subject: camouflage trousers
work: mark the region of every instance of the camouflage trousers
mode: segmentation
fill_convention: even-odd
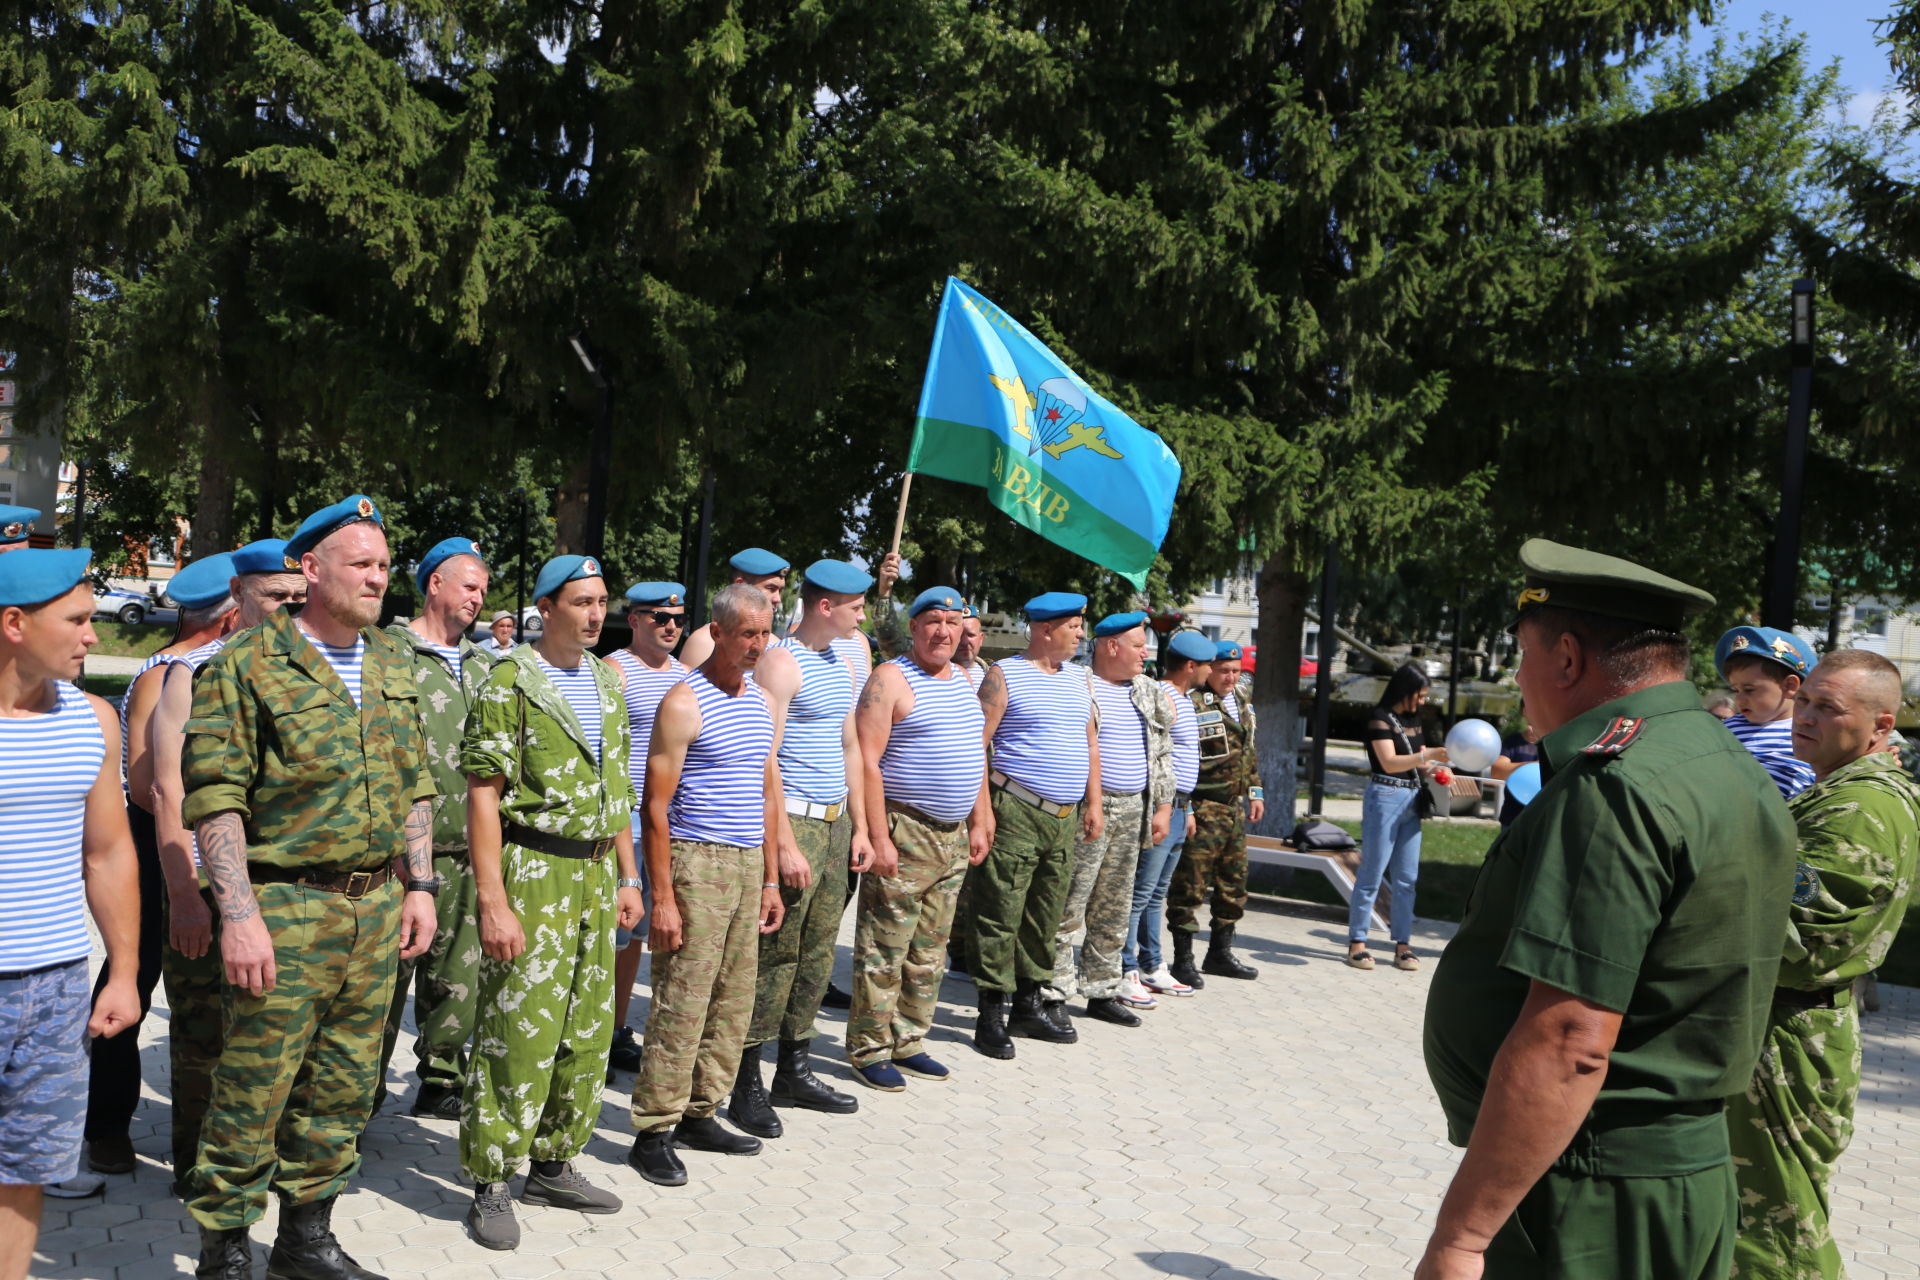
[[[1088,999],[1111,998],[1118,992],[1123,974],[1120,965],[1130,915],[1144,805],[1143,793],[1102,794],[1103,828],[1099,839],[1076,841],[1071,879],[1054,943],[1054,971],[1046,999],[1064,1001],[1080,995]],[[1075,937],[1081,937],[1078,964],[1074,955]]]
[[[757,1046],[775,1038],[790,1040],[812,1039],[816,1018],[832,972],[839,923],[846,904],[852,825],[850,816],[844,810],[835,822],[789,814],[795,841],[811,870],[811,882],[805,890],[782,886],[781,895],[787,911],[777,932],[759,936],[754,1012],[745,1044]]]
[[[1024,985],[1040,986],[1052,980],[1054,969],[1054,941],[1071,878],[1073,850],[1080,823],[1078,807],[1056,818],[996,787],[990,794],[996,822],[994,845],[985,860],[967,872],[970,972],[981,990],[1011,992]]]
[[[652,953],[652,996],[641,1063],[632,1098],[632,1122],[640,1133],[713,1114],[733,1088],[752,1015],[758,953],[758,918],[764,862],[762,848],[676,840],[671,843],[672,893],[682,925],[682,944],[676,951]]]
[[[218,1229],[244,1228],[264,1215],[270,1186],[290,1204],[327,1200],[341,1193],[359,1166],[358,1141],[370,1113],[378,1083],[378,1056],[398,956],[401,885],[392,879],[359,898],[284,882],[254,885],[261,916],[274,944],[276,987],[259,996],[223,980],[220,994],[227,1042],[213,1073],[198,1159],[188,1181],[188,1210],[201,1225]]]
[[[969,853],[966,821],[942,823],[904,805],[888,804],[888,832],[900,856],[895,876],[883,878],[869,872],[862,876],[853,955],[852,1001],[845,1041],[848,1059],[857,1067],[916,1054],[933,1020],[945,963],[945,950]]]
[[[541,1160],[569,1160],[585,1147],[599,1114],[602,1084],[611,1045],[616,875],[612,858],[576,859],[535,852],[509,842],[502,847],[502,869],[507,902],[525,933],[526,949],[509,962],[482,956],[478,969],[477,1024],[463,1098],[459,1148],[463,1169],[479,1183],[510,1180],[528,1156]]]
[[[1851,1141],[1861,1069],[1861,1048],[1857,1012],[1850,1002],[1842,1007],[1773,1011],[1762,1056],[1746,1092],[1729,1099],[1727,1113],[1729,1136],[1739,1193],[1739,1220],[1732,1273],[1741,1280],[1835,1280],[1843,1274],[1842,1259],[1829,1228],[1829,1183],[1836,1162]]]
[[[168,1036],[171,1112],[171,1150],[173,1175],[183,1186],[197,1159],[203,1122],[208,1107],[214,1069],[221,1057],[224,1041],[222,994],[224,968],[220,945],[220,915],[209,889],[199,891],[212,919],[212,932],[208,951],[195,958],[188,957],[171,946],[169,917],[163,912],[161,928],[169,938],[162,952],[162,974],[168,1002]]]
[[[1235,924],[1243,917],[1247,900],[1247,864],[1244,803],[1237,800],[1230,803],[1195,798],[1196,829],[1176,867],[1168,895],[1168,928],[1189,934],[1198,931],[1197,912],[1211,891],[1211,924]]]
[[[436,899],[436,931],[427,953],[413,960],[400,960],[383,1046],[381,1074],[383,1080],[402,1027],[409,994],[413,1000],[416,1029],[417,1075],[422,1085],[460,1091],[468,1074],[468,1046],[476,1026],[479,971],[482,956],[477,915],[477,887],[465,851],[435,852],[433,869],[445,882]]]

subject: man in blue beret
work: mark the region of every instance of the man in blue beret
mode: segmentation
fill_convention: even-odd
[[[1197,989],[1205,985],[1201,973],[1250,980],[1258,973],[1233,955],[1232,942],[1247,901],[1246,825],[1264,816],[1264,799],[1255,752],[1256,726],[1253,709],[1240,698],[1243,650],[1237,642],[1217,642],[1205,685],[1191,692],[1199,741],[1200,765],[1194,795],[1195,832],[1175,868],[1168,895],[1168,921],[1175,957],[1169,973],[1178,982]],[[1199,907],[1211,897],[1209,946],[1202,965],[1194,966],[1193,945]]]
[[[1153,1007],[1159,995],[1192,996],[1193,988],[1170,973],[1162,954],[1161,933],[1170,884],[1185,845],[1196,833],[1193,793],[1199,781],[1200,754],[1197,715],[1191,695],[1204,686],[1215,652],[1215,645],[1196,630],[1179,630],[1165,642],[1160,687],[1172,702],[1176,717],[1170,732],[1174,795],[1168,829],[1159,843],[1142,850],[1137,868],[1122,965],[1126,972],[1120,999],[1137,1007]]]
[[[1102,828],[1099,835],[1075,844],[1070,885],[1054,941],[1055,967],[1046,998],[1050,1004],[1084,996],[1088,1016],[1120,1026],[1137,1027],[1141,1021],[1120,998],[1124,973],[1122,963],[1135,874],[1142,850],[1162,843],[1171,821],[1174,789],[1171,733],[1176,713],[1155,681],[1144,674],[1148,643],[1145,613],[1131,612],[1106,616],[1093,627],[1091,667],[1101,789]],[[1074,938],[1084,935],[1076,958]]]
[[[282,609],[297,612],[306,603],[308,584],[297,559],[289,560],[286,540],[262,539],[247,544],[231,553],[234,576],[230,585],[236,602],[258,621]],[[242,623],[239,629],[252,624]]]
[[[457,1119],[467,1066],[467,1045],[475,1029],[480,949],[475,888],[468,855],[466,781],[458,759],[472,701],[494,660],[468,636],[485,598],[490,575],[480,546],[468,537],[449,537],[434,545],[418,563],[414,580],[424,601],[420,614],[410,621],[392,623],[386,631],[410,656],[429,768],[435,786],[433,840],[434,874],[441,884],[436,896],[436,932],[430,948],[418,961],[401,961],[383,1043],[381,1080],[396,1043],[410,992],[414,1003],[419,1087],[410,1114]]]
[[[847,899],[847,871],[864,872],[872,861],[853,711],[867,672],[836,643],[856,636],[874,578],[847,561],[821,559],[806,568],[800,589],[801,615],[794,632],[769,646],[754,673],[773,714],[781,799],[774,815],[776,852],[785,914],[779,929],[760,937],[754,1010],[728,1112],[737,1125],[760,1138],[775,1138],[783,1132],[773,1102],[840,1115],[857,1110],[857,1100],[820,1082],[808,1065],[815,1022],[833,965],[835,937]],[[761,1079],[762,1046],[777,1038],[779,1043],[771,1097]]]
[[[964,606],[961,617],[959,638],[956,644],[952,661],[956,669],[966,677],[976,692],[984,682],[987,667],[980,659],[983,640],[983,624],[976,608],[970,604]]]
[[[784,629],[780,624],[782,606],[790,565],[787,560],[764,548],[748,547],[729,558],[729,585],[747,585],[761,592],[768,601],[774,622],[775,634],[781,634]],[[680,660],[691,669],[703,665],[712,652],[712,634],[704,627],[688,635],[680,653]]]
[[[970,965],[980,994],[974,1046],[990,1058],[1014,1057],[1013,1034],[1057,1044],[1078,1039],[1063,1002],[1044,1002],[1043,993],[1055,970],[1054,936],[1070,885],[1075,839],[1098,840],[1103,830],[1099,760],[1089,672],[1070,663],[1083,637],[1086,596],[1051,591],[1028,601],[1029,641],[1026,652],[1001,660],[988,672],[980,692],[993,766],[990,778],[995,837],[991,855],[968,873],[967,884]]]
[[[33,525],[43,513],[38,509],[0,503],[0,553],[28,548]]]
[[[1796,694],[1817,660],[1809,642],[1789,631],[1748,625],[1732,628],[1715,645],[1715,665],[1733,694],[1734,713],[1723,722],[1765,768],[1784,798],[1790,799],[1814,783],[1814,770],[1794,753],[1793,719]]]
[[[119,788],[119,731],[111,706],[75,687],[94,639],[87,550],[20,550],[0,556],[0,760],[0,940],[0,1058],[7,1082],[0,1092],[0,1274],[25,1277],[33,1258],[44,1188],[76,1177],[88,1102],[88,1038],[118,1036],[138,1022],[138,869]],[[107,983],[89,1005],[89,913],[107,946]]]
[[[242,1276],[252,1264],[247,1229],[265,1213],[269,1188],[283,1201],[270,1269],[287,1277],[361,1276],[330,1229],[333,1204],[359,1166],[358,1141],[377,1095],[380,1040],[398,961],[424,952],[435,930],[431,842],[433,785],[418,717],[417,691],[405,653],[377,628],[390,563],[384,530],[372,499],[357,495],[308,516],[284,550],[308,581],[310,601],[297,618],[282,610],[230,640],[194,681],[191,717],[185,726],[183,817],[193,829],[219,913],[226,1045],[215,1068],[197,1163],[187,1178],[188,1209],[201,1227],[201,1274]]]

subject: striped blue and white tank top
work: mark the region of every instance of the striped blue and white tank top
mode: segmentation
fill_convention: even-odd
[[[21,717],[0,717],[0,922],[0,971],[30,970],[87,958],[91,948],[86,919],[82,844],[87,796],[105,761],[106,748],[99,722],[80,690],[63,681],[55,682],[57,702],[49,712]]]
[[[1811,766],[1794,756],[1792,750],[1792,716],[1762,724],[1756,724],[1737,714],[1724,721],[1725,725],[1765,769],[1784,798],[1791,798],[1816,781]]]
[[[120,760],[121,778],[123,789],[128,785],[127,773],[130,755],[129,736],[129,719],[132,696],[142,677],[154,668],[174,660],[163,653],[155,653],[147,657],[136,670],[119,701],[118,716],[121,740],[121,756]]]
[[[801,684],[790,701],[778,756],[784,794],[827,806],[842,802],[848,794],[843,733],[845,720],[853,705],[858,674],[856,666],[865,662],[864,654],[855,654],[852,664],[837,640],[825,651],[814,650],[793,637],[784,637],[775,644],[791,654],[801,674]]]
[[[1066,663],[1050,674],[1022,655],[1014,655],[995,664],[1007,686],[1007,706],[993,740],[993,767],[1055,804],[1072,804],[1084,799],[1091,764],[1086,733],[1092,705],[1086,668]]]
[[[668,806],[670,838],[754,848],[765,841],[765,762],[773,746],[773,722],[763,692],[749,678],[738,696],[729,696],[712,683],[702,671],[694,670],[685,677],[698,702],[702,728],[687,750],[678,787]]]
[[[460,645],[447,646],[428,643],[426,647],[446,662],[455,683],[460,684],[463,678],[464,659]]]
[[[846,663],[854,678],[854,698],[858,698],[872,672],[871,652],[862,636],[856,635],[836,638],[830,641],[830,646]]]
[[[307,638],[344,684],[355,706],[359,707],[362,703],[361,673],[365,647],[365,637],[357,635],[352,644],[344,646],[334,646],[323,643],[309,633]]]
[[[655,669],[648,666],[629,649],[621,649],[609,656],[621,675],[631,733],[630,773],[638,806],[638,798],[643,794],[646,767],[652,728],[660,704],[672,687],[682,681],[690,669],[670,655],[665,668]]]
[[[979,689],[983,685],[986,673],[986,665],[976,661],[963,667],[956,664],[954,669],[965,676],[977,695]]]
[[[585,733],[588,746],[596,765],[601,761],[604,742],[604,731],[600,693],[591,663],[583,656],[579,665],[571,669],[556,667],[540,656],[536,648],[535,656],[542,671],[555,686],[578,720]]]
[[[1198,737],[1196,715],[1190,698],[1170,683],[1162,681],[1159,687],[1172,702],[1175,710],[1175,720],[1171,730],[1172,761],[1176,793],[1190,793],[1197,784],[1199,764]]]
[[[1221,699],[1223,710],[1237,722],[1241,719],[1240,706],[1236,688],[1230,688]]]
[[[1130,794],[1143,792],[1147,785],[1146,725],[1132,702],[1130,684],[1119,684],[1094,676],[1093,683],[1094,695],[1099,703],[1100,717],[1097,737],[1101,763],[1101,787],[1103,791]]]
[[[892,726],[887,747],[878,762],[887,799],[911,806],[942,822],[965,819],[975,804],[985,771],[984,716],[976,691],[957,667],[944,680],[927,674],[907,654],[890,661],[903,675],[915,702],[909,713]]]

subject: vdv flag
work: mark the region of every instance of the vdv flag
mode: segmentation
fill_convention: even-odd
[[[920,399],[908,471],[986,487],[993,504],[1029,530],[1118,573],[1141,589],[1167,530],[1182,470],[1165,442],[1101,397],[1032,334],[965,283],[948,278]]]

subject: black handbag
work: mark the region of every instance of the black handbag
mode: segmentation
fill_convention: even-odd
[[[1350,850],[1356,848],[1356,842],[1350,833],[1338,825],[1323,820],[1303,819],[1296,825],[1287,842],[1297,850],[1305,852],[1328,852]]]

